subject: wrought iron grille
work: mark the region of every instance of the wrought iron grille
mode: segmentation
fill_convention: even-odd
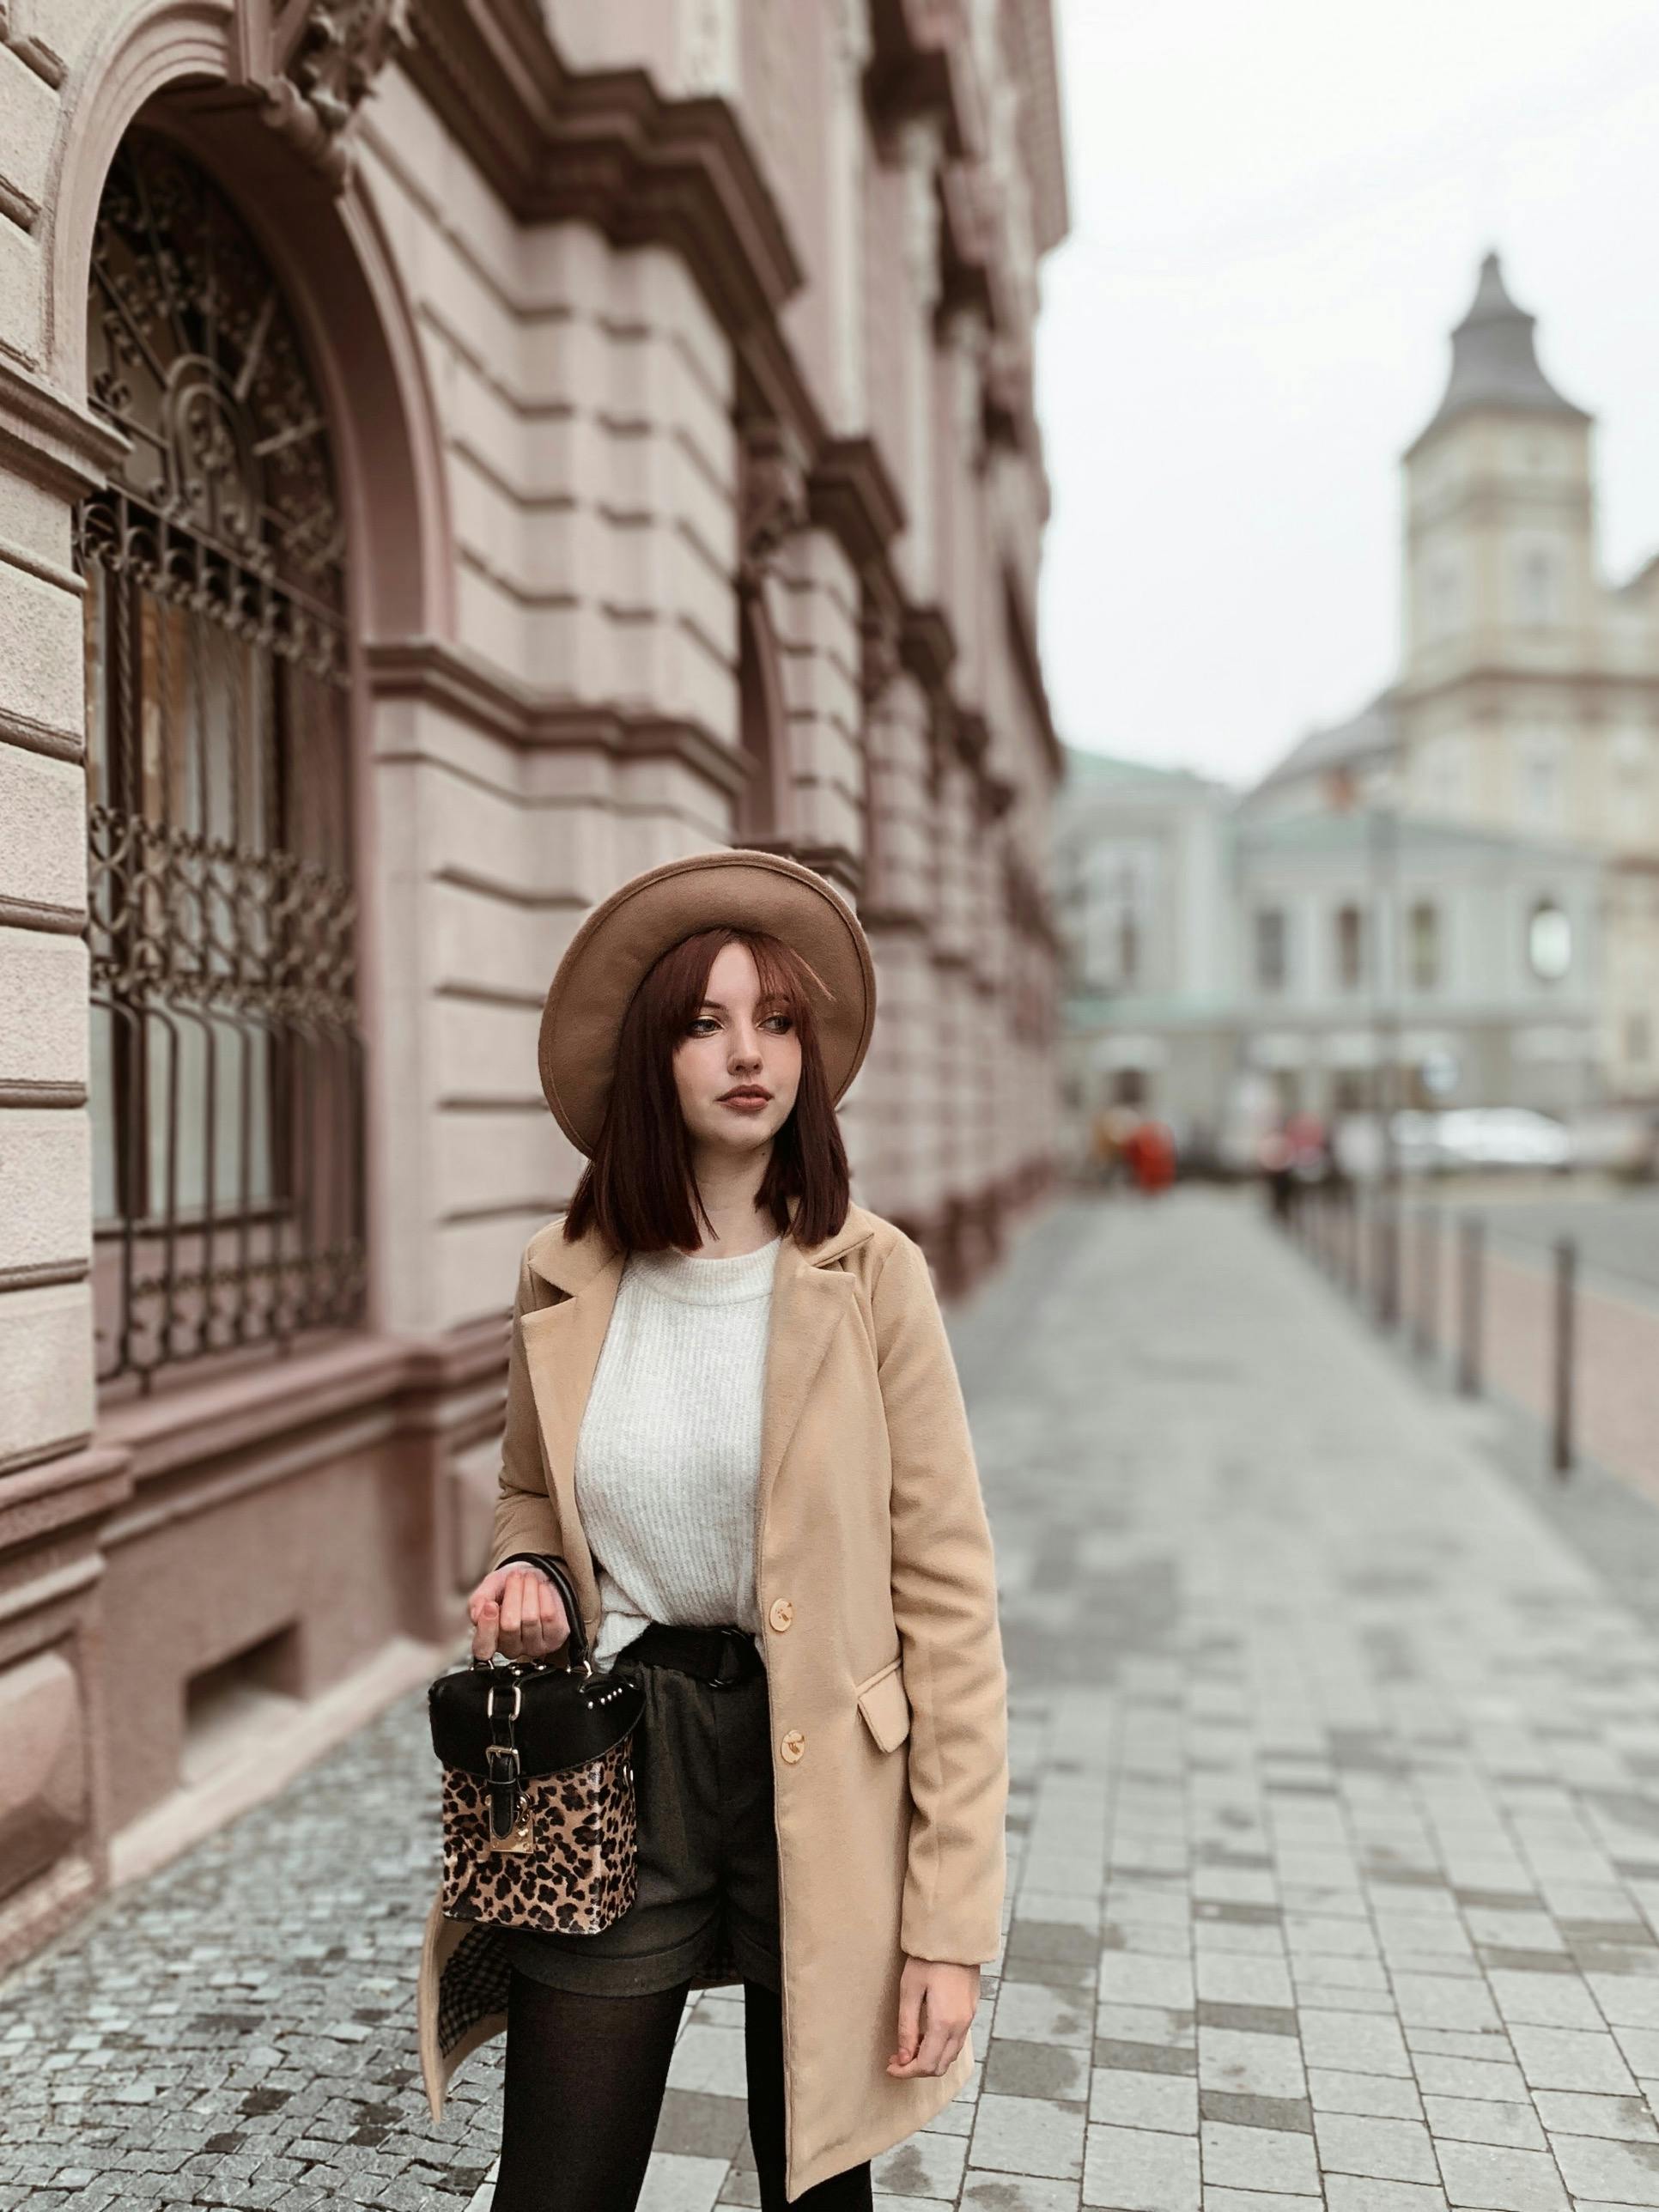
[[[100,1380],[147,1390],[160,1370],[360,1322],[366,1291],[362,1127],[363,1050],[356,1005],[349,705],[349,657],[343,539],[326,421],[278,283],[229,204],[198,167],[164,140],[135,131],[117,156],[99,213],[88,309],[91,400],[131,441],[118,472],[78,512],[78,556],[87,584],[89,890],[96,1303]]]

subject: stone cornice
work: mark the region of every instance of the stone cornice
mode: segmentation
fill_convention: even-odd
[[[128,441],[101,417],[71,404],[63,395],[19,365],[0,356],[0,453],[12,470],[43,488],[75,499],[103,487],[128,451]]]
[[[931,695],[940,692],[957,653],[957,645],[948,617],[939,605],[904,607],[900,619],[899,651],[901,662]]]
[[[864,436],[827,441],[820,448],[807,482],[811,520],[836,536],[855,569],[861,571],[886,559],[889,548],[904,525],[903,502],[872,440]]]
[[[1054,725],[1041,665],[1034,618],[1012,574],[1005,569],[1004,577],[1006,612],[1014,665],[1031,708],[1043,749],[1055,781],[1062,780],[1065,770],[1064,752]]]
[[[1399,706],[1405,711],[1462,690],[1480,690],[1499,695],[1507,689],[1595,693],[1601,696],[1638,693],[1651,700],[1659,696],[1659,672],[1577,667],[1567,670],[1533,669],[1482,662],[1425,683],[1404,678],[1395,688]],[[1495,696],[1482,702],[1489,712],[1498,703]]]
[[[414,0],[415,44],[404,65],[422,94],[481,167],[509,210],[523,221],[582,219],[619,244],[664,243],[681,253],[726,331],[735,337],[777,311],[803,282],[802,267],[775,199],[738,121],[725,101],[714,98],[665,100],[641,69],[578,74],[564,67],[539,24],[509,0]]]
[[[946,148],[954,157],[978,155],[985,139],[978,92],[965,51],[966,28],[959,0],[870,0],[871,57],[865,76],[866,100],[873,123],[887,130],[914,115],[939,114],[944,122]]]
[[[536,692],[489,668],[454,646],[432,637],[370,644],[364,651],[370,689],[375,699],[414,699],[435,707],[507,743],[521,746],[589,749],[626,758],[676,758],[725,795],[734,798],[747,779],[747,765],[738,751],[696,722],[605,704],[578,703]]]
[[[749,849],[768,852],[799,860],[847,890],[855,901],[861,891],[864,878],[864,861],[847,846],[788,837],[746,837],[743,842]]]

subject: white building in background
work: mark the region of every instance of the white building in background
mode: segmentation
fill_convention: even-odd
[[[1369,1109],[1381,1094],[1413,1106],[1516,1103],[1569,1115],[1596,1097],[1601,861],[1584,847],[1396,815],[1391,810],[1274,811],[1190,774],[1145,769],[1069,748],[1057,830],[1056,893],[1068,954],[1063,1069],[1073,1157],[1083,1148],[1091,1116],[1106,1104],[1133,1104],[1170,1121],[1189,1152],[1240,1146],[1264,1114],[1308,1109],[1328,1117]]]
[[[1397,679],[1347,723],[1311,733],[1237,803],[1221,786],[1070,750],[1057,834],[1058,880],[1072,955],[1065,1071],[1073,1113],[1115,1099],[1146,1103],[1189,1134],[1222,1127],[1241,1099],[1337,1113],[1391,1094],[1401,1104],[1522,1104],[1563,1114],[1602,1101],[1659,1097],[1659,559],[1617,590],[1596,573],[1589,416],[1554,390],[1535,357],[1532,319],[1510,299],[1496,255],[1487,256],[1469,313],[1452,334],[1452,368],[1440,407],[1404,456],[1404,637]],[[1212,917],[1212,942],[1197,942],[1193,917]]]

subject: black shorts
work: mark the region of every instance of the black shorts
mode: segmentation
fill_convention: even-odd
[[[750,1980],[780,1990],[778,1872],[768,1686],[764,1671],[722,1686],[636,1658],[629,1647],[617,1656],[615,1669],[637,1673],[646,1700],[634,1740],[638,1836],[638,1887],[634,1903],[607,1928],[592,1935],[503,1929],[512,1968],[546,1984],[587,1994],[641,1995],[690,1983],[706,1986]]]

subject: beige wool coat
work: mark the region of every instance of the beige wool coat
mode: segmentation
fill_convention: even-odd
[[[939,2112],[971,2073],[969,2045],[942,2077],[890,2078],[902,1957],[985,1964],[998,1957],[1005,1879],[1006,1702],[992,1547],[961,1389],[923,1251],[894,1224],[854,1204],[838,1233],[805,1247],[786,1234],[776,1264],[764,1376],[755,1569],[771,1722],[780,1879],[788,2197],[895,2144]],[[526,1549],[563,1555],[591,1636],[598,1632],[600,1601],[574,1492],[575,1441],[626,1256],[595,1234],[568,1245],[558,1216],[525,1248],[512,1334],[506,1430],[491,1563]],[[507,1969],[491,1929],[444,1918],[434,1893],[428,1917],[417,1999],[422,2069],[434,2121],[454,2071],[471,2050],[504,2030]]]

